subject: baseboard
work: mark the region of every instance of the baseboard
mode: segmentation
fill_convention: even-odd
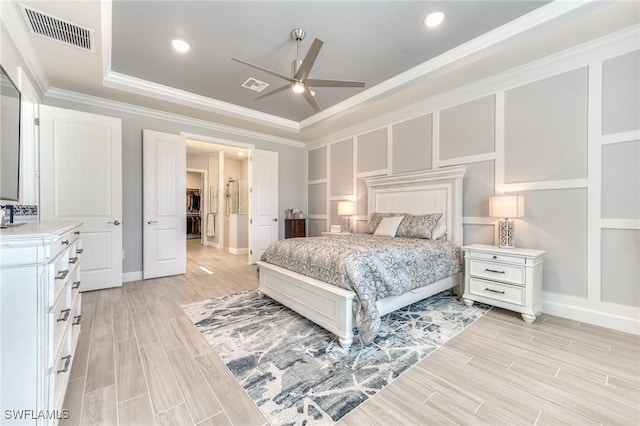
[[[627,316],[595,309],[591,306],[581,306],[574,304],[567,303],[560,300],[549,300],[544,297],[544,305],[543,312],[547,314],[608,328],[633,334],[640,335],[640,316],[631,314]],[[637,309],[626,307],[621,310],[637,312]]]
[[[248,254],[249,250],[248,248],[244,248],[238,249],[229,247],[228,249],[229,253],[237,255],[246,254]]]
[[[142,271],[135,271],[137,272],[133,272],[123,273],[122,280],[124,282],[138,281],[143,279]]]

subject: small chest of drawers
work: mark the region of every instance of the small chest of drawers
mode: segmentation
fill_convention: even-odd
[[[543,258],[545,251],[519,248],[509,249],[503,249],[488,245],[475,244],[467,246],[463,246],[465,263],[465,282],[463,300],[469,307],[476,301],[500,307],[521,313],[523,320],[530,323],[534,321],[543,306],[542,297],[542,284]]]
[[[285,219],[285,238],[289,238],[306,237],[306,219]]]

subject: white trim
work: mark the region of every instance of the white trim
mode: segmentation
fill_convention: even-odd
[[[499,91],[495,93],[495,108],[494,112],[495,126],[495,135],[494,148],[495,152],[494,171],[494,187],[496,192],[503,192],[505,174],[505,107],[505,91]]]
[[[107,76],[111,69],[112,45],[112,0],[100,0],[101,16],[101,31],[102,53],[102,75],[103,79]]]
[[[438,169],[440,166],[440,158],[439,160],[440,152],[440,110],[432,111],[432,169]]]
[[[226,139],[215,137],[206,136],[195,133],[181,131],[179,134],[190,140],[195,140],[205,142],[210,142],[215,144],[220,145],[230,146],[236,148],[240,148],[249,150],[255,148],[255,144],[249,144]]]
[[[587,230],[587,259],[587,273],[586,277],[587,283],[587,299],[592,303],[600,302],[602,289],[601,268],[602,261],[601,232],[599,228],[599,220],[601,216],[602,206],[601,196],[602,186],[601,176],[602,148],[600,141],[602,126],[602,107],[603,63],[600,59],[589,65],[588,72],[587,104],[588,112],[587,143]]]
[[[600,219],[600,225],[601,229],[619,229],[636,230],[640,230],[640,219],[621,219],[617,218],[615,219]]]
[[[143,280],[143,276],[142,271],[134,271],[136,272],[131,272],[123,273],[122,278],[122,282],[128,282],[139,281]]]
[[[184,116],[176,114],[107,99],[56,88],[52,88],[46,94],[47,97],[79,103],[92,106],[164,120],[186,125],[199,127],[232,134],[275,143],[305,148],[305,144],[303,142],[239,128]]]
[[[557,1],[552,2],[459,46],[450,50],[362,92],[338,104],[324,110],[300,122],[300,130],[304,129],[334,116],[369,100],[373,99],[401,86],[405,85],[419,78],[438,72],[443,72],[450,68],[455,68],[464,59],[471,60],[471,58],[478,60],[494,53],[490,48],[530,29],[562,16],[591,2],[590,1],[574,2]]]
[[[248,108],[167,86],[112,71],[103,78],[103,85],[109,87],[144,96],[215,113],[230,117],[248,120],[275,128],[293,132],[300,133],[300,126],[298,122],[273,115],[264,113]]]
[[[358,133],[365,133],[367,129],[380,127],[380,123],[393,123],[407,121],[430,113],[502,91],[528,84],[542,79],[587,66],[594,60],[603,60],[603,57],[614,57],[631,51],[638,50],[638,37],[640,37],[640,26],[631,26],[627,28],[540,59],[529,62],[520,66],[429,98],[375,117],[371,119],[337,131],[308,143],[308,147],[319,147],[327,144],[334,140],[340,140]],[[437,122],[434,114],[434,124]]]
[[[386,134],[387,139],[386,144],[386,170],[384,174],[392,174],[393,164],[393,127],[394,126],[390,125],[386,127],[387,131]]]
[[[325,184],[329,183],[327,178],[321,178],[323,179],[309,180],[307,181],[307,185]]]
[[[462,219],[462,223],[466,225],[485,225],[494,226],[497,221],[497,219],[488,217],[472,217],[464,216]]]
[[[238,255],[245,255],[249,253],[249,249],[247,248],[233,248],[229,247],[227,251],[231,254]]]
[[[629,333],[640,334],[640,309],[632,307],[602,302],[592,302],[586,299],[561,295],[549,292],[543,292],[544,312],[548,314],[570,319],[586,323],[609,328]]]
[[[601,135],[600,140],[601,144],[610,144],[621,143],[640,140],[640,130],[631,131],[618,133],[607,135]]]
[[[585,178],[583,179],[573,179],[549,181],[544,181],[528,182],[504,184],[500,185],[496,181],[496,192],[507,193],[515,192],[539,190],[562,189],[587,188],[589,180]]]
[[[356,180],[362,178],[372,177],[376,176],[387,175],[389,174],[387,169],[382,169],[378,170],[374,170],[365,172],[361,172],[356,174]]]
[[[458,157],[450,159],[444,160],[439,160],[439,167],[453,166],[486,161],[492,161],[496,159],[496,154],[493,152],[490,153],[480,154],[463,157]]]

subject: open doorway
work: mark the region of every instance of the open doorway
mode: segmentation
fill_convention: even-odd
[[[201,224],[199,237],[202,245],[218,249],[233,255],[245,256],[249,262],[249,148],[231,146],[195,140],[187,138],[187,171],[201,173],[197,176],[202,178],[201,193],[202,195],[200,217]],[[188,239],[187,252],[187,258],[189,259],[189,248],[194,248],[193,241],[198,236],[190,235],[195,238]],[[187,232],[191,223],[188,215],[187,220]],[[191,230],[198,231],[197,226]]]

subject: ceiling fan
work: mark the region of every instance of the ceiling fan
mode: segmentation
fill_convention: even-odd
[[[297,42],[297,54],[295,59],[292,64],[292,76],[290,77],[281,73],[269,69],[243,60],[235,57],[230,59],[240,63],[263,71],[280,78],[289,82],[285,85],[259,96],[255,100],[261,99],[286,90],[290,87],[293,92],[301,94],[316,112],[321,109],[313,94],[310,89],[312,87],[364,87],[366,82],[354,81],[320,79],[312,79],[308,78],[309,73],[318,55],[323,43],[320,39],[315,38],[311,46],[304,59],[300,60],[300,42],[305,38],[306,34],[304,30],[298,28],[291,31],[291,37]]]

